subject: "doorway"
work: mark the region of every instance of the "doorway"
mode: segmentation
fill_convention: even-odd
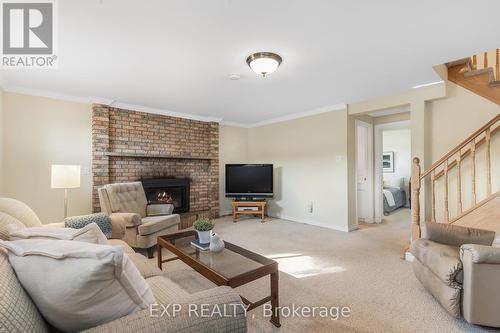
[[[390,221],[394,218],[408,220],[410,215],[409,210],[410,204],[409,200],[410,194],[410,190],[409,186],[411,173],[411,137],[410,120],[375,125],[375,168],[374,191],[375,195],[374,200],[375,207],[374,211],[376,223],[380,223],[383,220]]]

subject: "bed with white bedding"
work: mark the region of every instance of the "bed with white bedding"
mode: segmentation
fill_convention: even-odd
[[[405,180],[403,177],[400,182],[400,186],[396,186],[393,184],[389,184],[384,181],[383,194],[384,215],[388,215],[397,209],[407,206],[407,197],[405,189]]]

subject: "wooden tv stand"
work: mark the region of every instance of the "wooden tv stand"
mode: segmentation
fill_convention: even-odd
[[[236,201],[232,201],[233,223],[237,222],[238,215],[259,215],[261,218],[261,223],[265,223],[265,212],[266,202],[265,200],[261,201]],[[239,210],[243,207],[256,207],[256,210]]]

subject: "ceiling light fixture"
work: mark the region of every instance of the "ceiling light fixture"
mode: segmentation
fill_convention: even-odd
[[[249,67],[255,72],[260,75],[264,77],[269,74],[273,73],[280,65],[282,61],[282,57],[277,54],[269,52],[259,52],[251,55],[247,57],[246,61]]]

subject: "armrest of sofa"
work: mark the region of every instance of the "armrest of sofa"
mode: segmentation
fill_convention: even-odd
[[[425,239],[433,241],[438,243],[460,247],[464,244],[470,244],[491,245],[495,237],[495,232],[493,231],[473,228],[460,226],[457,226],[450,224],[430,222],[425,222]]]
[[[481,245],[471,244],[461,245],[460,252],[460,256],[462,261],[469,260],[475,264],[500,264],[500,248],[496,248],[494,247]]]
[[[462,304],[462,315],[469,323],[486,326],[498,327],[500,324],[500,316],[498,316],[498,310],[500,307],[500,290],[498,287],[498,281],[500,281],[500,248],[470,244],[466,244],[460,247],[460,257],[462,261],[463,267]]]
[[[141,224],[141,216],[137,214],[133,213],[112,213],[110,215],[112,227],[112,237],[110,238],[117,239],[123,239],[125,235],[126,228],[134,228]]]
[[[172,204],[148,204],[146,208],[146,212],[147,216],[170,215],[171,215],[173,211],[174,207]]]
[[[127,333],[146,332],[156,333],[171,332],[181,333],[200,332],[247,332],[246,311],[238,294],[229,287],[218,287],[190,295],[185,299],[180,300],[176,305],[180,310],[174,315],[173,306],[169,307],[166,314],[163,310],[169,304],[154,304],[149,308],[96,327],[83,332],[92,333],[119,332]]]

